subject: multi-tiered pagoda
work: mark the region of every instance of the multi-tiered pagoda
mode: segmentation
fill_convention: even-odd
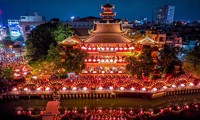
[[[84,40],[78,40],[77,37],[71,37],[62,42],[68,46],[77,46],[89,53],[89,57],[85,60],[86,64],[86,68],[81,72],[84,74],[121,74],[125,73],[125,67],[127,63],[125,62],[125,58],[128,56],[132,55],[133,50],[135,51],[141,51],[142,46],[156,46],[158,45],[156,41],[149,38],[150,37],[145,37],[145,38],[138,41],[134,40],[134,41],[126,36],[125,37],[126,31],[122,29],[122,24],[114,21],[114,16],[117,14],[113,12],[114,8],[114,6],[107,3],[106,5],[102,6],[103,11],[104,12],[99,15],[103,17],[101,22],[95,22],[94,25],[93,29],[89,32],[89,36]],[[135,50],[134,49],[133,42],[135,45]]]
[[[117,13],[113,13],[114,7],[114,6],[107,3],[106,5],[102,6],[103,11],[100,15],[104,21],[106,20],[107,22],[94,23],[94,26],[90,33],[89,37],[85,40],[83,42],[81,46],[81,48],[88,52],[89,53],[89,57],[85,60],[86,64],[86,69],[82,72],[84,73],[103,74],[107,74],[124,73],[126,64],[125,61],[125,57],[131,55],[131,50],[133,50],[132,42],[131,39],[130,39],[125,36],[125,32],[122,28],[121,24],[119,23],[112,23],[109,21],[113,21],[114,17]]]

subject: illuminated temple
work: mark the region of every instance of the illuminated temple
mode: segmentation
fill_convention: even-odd
[[[127,31],[122,29],[122,24],[115,21],[114,22],[114,18],[117,14],[113,12],[114,8],[114,6],[107,3],[106,5],[102,6],[101,7],[103,11],[104,12],[99,15],[102,17],[102,21],[94,23],[93,29],[89,31],[89,35],[86,39],[82,40],[81,39],[77,39],[78,37],[77,36],[73,36],[63,41],[63,44],[72,45],[74,46],[72,47],[78,47],[84,50],[88,53],[89,53],[89,57],[85,60],[86,64],[86,68],[81,72],[84,74],[124,74],[125,72],[125,67],[126,65],[125,58],[133,54],[133,52],[141,51],[143,46],[147,45],[152,47],[159,46],[159,42],[152,39],[147,36],[144,37],[140,36],[141,39],[137,41],[129,38],[129,37],[125,36]]]

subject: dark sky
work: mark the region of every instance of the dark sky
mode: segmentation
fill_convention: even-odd
[[[54,17],[60,18],[62,20],[66,20],[70,18],[70,16],[81,17],[91,16],[95,16],[99,17],[99,14],[101,11],[100,5],[106,4],[107,0],[0,0],[0,8],[2,12],[2,17],[4,21],[4,24],[7,19],[19,19],[19,16],[24,15],[27,8],[30,14],[33,14],[33,12],[37,12],[41,15],[46,16],[47,19],[50,19]],[[127,18],[130,20],[141,19],[139,18],[147,17],[149,21],[150,19],[151,21],[152,9],[158,10],[156,9],[160,6],[162,6],[167,4],[171,4],[176,6],[175,15],[175,20],[200,20],[200,0],[110,0],[110,3],[115,5],[115,12],[117,12],[117,18]]]

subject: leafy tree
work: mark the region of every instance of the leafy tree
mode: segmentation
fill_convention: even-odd
[[[75,49],[70,49],[66,50],[65,55],[65,62],[63,62],[66,70],[69,72],[75,72],[77,74],[81,72],[81,69],[82,71],[85,67],[85,60],[88,56],[88,54],[84,51],[77,48]]]
[[[194,49],[186,53],[185,61],[183,65],[185,72],[193,76],[193,77],[197,77],[200,76],[200,46],[196,46]]]
[[[38,26],[33,30],[31,32],[28,37],[27,41],[26,42],[27,52],[27,56],[32,60],[30,61],[35,61],[40,60],[38,59],[45,57],[48,53],[49,47],[52,43],[54,47],[55,46],[57,45],[57,42],[59,42],[65,39],[71,35],[73,34],[72,28],[70,26],[66,25],[65,25],[58,20],[56,19],[51,19],[53,20],[49,22]]]
[[[170,44],[165,44],[160,52],[159,58],[159,62],[161,66],[161,71],[164,73],[172,73],[174,70],[174,65],[181,65],[181,61],[178,59],[178,55],[180,51],[180,48]]]
[[[1,78],[5,78],[11,80],[13,79],[14,72],[12,68],[10,67],[6,67],[2,68],[1,74]]]
[[[132,56],[128,57],[126,60],[128,63],[126,67],[126,71],[132,75],[137,75],[137,78],[140,79],[144,76],[150,76],[150,74],[153,70],[155,65],[154,63],[151,55],[152,51],[150,48],[146,47],[147,48],[144,48],[142,52],[138,57]]]
[[[138,79],[141,79],[142,77],[142,62],[137,59],[137,58],[133,56],[130,56],[126,58],[126,60],[128,64],[126,66],[126,71],[132,75],[136,75]]]
[[[27,53],[27,57],[29,57],[31,61],[36,61],[42,58],[48,54],[48,52],[50,44],[56,45],[57,44],[53,35],[51,32],[52,30],[56,29],[56,25],[55,25],[51,23],[47,23],[40,25],[36,27],[36,28],[32,30],[28,37],[27,41],[26,42]]]
[[[153,61],[152,54],[151,56],[152,52],[152,51],[150,47],[144,47],[142,54],[139,56],[139,59],[142,63],[142,67],[144,76],[150,76],[150,73],[154,70],[155,64]]]
[[[62,24],[59,24],[57,28],[54,32],[55,40],[58,42],[60,42],[72,35],[74,34],[74,31],[73,31],[71,26]]]

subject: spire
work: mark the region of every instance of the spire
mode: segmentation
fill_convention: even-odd
[[[116,15],[117,14],[113,12],[114,8],[114,5],[112,5],[108,3],[110,1],[108,0],[107,1],[107,3],[103,6],[101,6],[101,7],[103,11],[103,13],[100,13],[100,15],[104,21],[105,20],[108,21],[109,20],[113,20]]]

